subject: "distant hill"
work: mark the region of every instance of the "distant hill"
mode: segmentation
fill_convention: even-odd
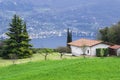
[[[28,25],[28,30],[30,34],[31,38],[43,38],[55,36],[62,36],[65,34],[66,30],[68,27],[72,29],[73,30],[73,34],[79,36],[83,35],[84,36],[89,36],[94,37],[98,29],[102,28],[103,27],[108,26],[119,21],[120,19],[120,5],[120,0],[78,0],[28,0],[0,0],[0,37],[5,37],[4,33],[8,30],[7,29],[9,26],[10,21],[13,15],[16,14],[20,15],[26,21]]]

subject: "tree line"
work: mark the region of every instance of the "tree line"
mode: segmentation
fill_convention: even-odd
[[[109,27],[105,27],[105,28],[100,30],[99,33],[99,37],[98,38],[103,41],[105,42],[109,42],[115,44],[119,44],[120,46],[120,22],[118,22],[118,23],[113,25]]]

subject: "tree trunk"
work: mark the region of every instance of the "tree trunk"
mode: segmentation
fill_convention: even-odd
[[[47,57],[48,53],[46,53],[45,56],[45,60],[47,60]]]
[[[61,53],[60,56],[61,60],[63,56],[63,53]]]

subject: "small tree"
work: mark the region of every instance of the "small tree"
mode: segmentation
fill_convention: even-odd
[[[15,64],[15,63],[17,59],[17,55],[15,54],[9,54],[9,56],[13,64]]]
[[[48,56],[50,53],[53,53],[53,50],[52,49],[44,48],[40,50],[39,53],[43,55],[45,59],[46,61]]]
[[[86,54],[87,47],[88,46],[84,45],[80,47],[82,48],[81,49],[83,53],[83,57],[85,58]]]
[[[65,53],[69,53],[70,52],[70,48],[66,47],[58,47],[57,50],[58,53],[59,51],[61,60],[62,58],[63,57]]]

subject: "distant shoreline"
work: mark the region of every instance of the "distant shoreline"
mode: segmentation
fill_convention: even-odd
[[[66,37],[64,36],[60,37],[53,37],[40,39],[32,39],[31,42],[34,48],[56,48],[62,46],[66,46]],[[83,37],[77,36],[73,36],[73,40],[77,40],[78,39],[83,38],[96,39],[93,37]]]

